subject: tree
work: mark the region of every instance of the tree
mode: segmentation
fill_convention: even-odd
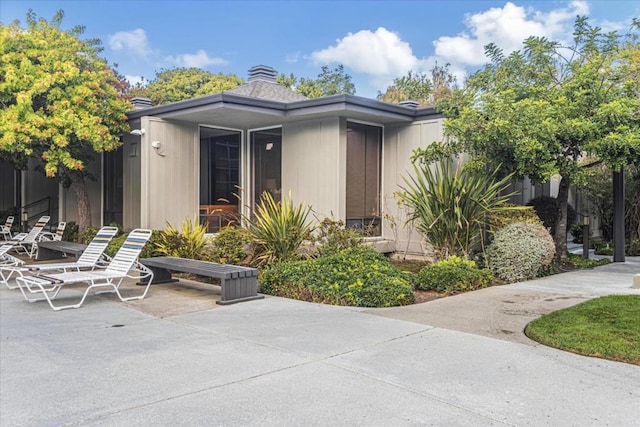
[[[19,20],[0,28],[0,153],[19,167],[25,165],[25,159],[31,157],[41,163],[47,177],[55,177],[74,190],[78,200],[79,227],[83,229],[91,224],[91,210],[85,179],[90,176],[85,167],[96,153],[114,150],[120,146],[119,136],[127,129],[126,111],[130,110],[130,105],[118,95],[118,78],[105,60],[97,55],[101,50],[99,39],[82,40],[78,37],[84,32],[84,27],[78,26],[66,31],[60,29],[64,13],[60,9],[50,22],[37,18],[32,11],[27,12],[27,29],[20,28]]]
[[[449,63],[442,67],[436,64],[429,75],[425,73],[414,73],[410,70],[407,75],[394,79],[393,84],[387,88],[384,93],[378,92],[377,100],[392,103],[399,103],[403,101],[412,100],[423,106],[433,106],[437,101],[450,95],[451,92],[456,83],[454,78],[449,71]]]
[[[344,71],[344,65],[339,65],[332,70],[326,65],[321,67],[321,72],[316,79],[298,78],[292,74],[288,76],[281,74],[277,77],[277,82],[281,85],[296,91],[299,94],[311,98],[316,98],[340,94],[355,94],[355,87],[351,80],[351,76]]]
[[[155,77],[146,84],[137,84],[130,92],[131,97],[141,96],[149,98],[153,105],[160,105],[206,95],[217,93],[234,88],[245,82],[239,77],[232,74],[216,74],[197,68],[192,67],[190,68],[177,68],[162,70],[156,73]]]
[[[633,65],[627,52],[637,52],[638,44],[636,37],[603,32],[590,26],[585,17],[578,17],[575,24],[573,45],[568,47],[541,37],[530,37],[524,43],[524,48],[507,56],[494,44],[485,47],[490,62],[468,80],[465,88],[457,91],[438,105],[447,116],[444,126],[448,140],[416,153],[417,158],[428,161],[440,154],[461,151],[468,151],[478,167],[500,163],[504,173],[513,172],[519,177],[529,176],[535,183],[545,182],[554,174],[560,174],[558,198],[560,209],[554,239],[558,260],[566,260],[566,223],[569,185],[584,181],[584,172],[579,163],[584,154],[591,154],[617,170],[629,163],[638,164],[640,157],[640,101],[637,82],[632,76]]]

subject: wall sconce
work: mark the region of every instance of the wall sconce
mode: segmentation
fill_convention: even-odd
[[[163,154],[164,150],[160,141],[156,140],[151,142],[151,147],[155,150],[156,154],[157,154],[163,157],[167,155]]]
[[[138,136],[141,136],[145,134],[145,129],[135,129],[130,131],[130,134]]]

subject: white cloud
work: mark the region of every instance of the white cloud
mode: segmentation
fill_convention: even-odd
[[[583,1],[573,1],[567,7],[556,9],[546,13],[530,8],[524,8],[508,1],[503,8],[492,8],[483,12],[466,16],[465,21],[467,31],[452,37],[444,36],[434,42],[435,54],[446,61],[463,66],[477,66],[485,63],[484,46],[490,43],[494,43],[508,53],[521,48],[523,40],[531,36],[542,36],[555,40],[569,40],[576,15],[587,15],[589,11],[587,3]]]
[[[133,86],[134,86],[139,83],[143,83],[146,81],[145,80],[143,76],[135,75],[125,75],[124,78]]]
[[[335,45],[313,52],[311,56],[314,63],[321,65],[333,63],[339,63],[356,72],[369,75],[376,81],[382,83],[390,83],[394,78],[406,74],[410,69],[417,72],[426,69],[427,64],[425,60],[415,56],[409,43],[401,39],[399,35],[381,26],[374,32],[367,30],[362,30],[356,33],[349,33],[343,38],[337,40]]]
[[[135,54],[145,56],[151,53],[146,33],[143,29],[139,28],[131,31],[121,31],[109,36],[109,44],[110,48],[117,51],[120,50],[125,50]]]
[[[300,60],[301,54],[300,52],[294,52],[296,53],[291,53],[286,55],[285,60],[288,63],[296,63]]]
[[[222,58],[216,57],[210,57],[204,50],[200,49],[194,54],[184,54],[166,57],[165,60],[178,66],[190,68],[191,67],[202,68],[214,65],[224,65],[228,64],[228,61]]]

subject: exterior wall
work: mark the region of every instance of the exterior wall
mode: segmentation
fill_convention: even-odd
[[[101,157],[97,156],[97,158],[86,167],[96,178],[96,180],[85,178],[85,183],[89,197],[91,209],[91,226],[98,227],[102,225],[102,168]],[[72,221],[78,222],[78,209],[77,198],[73,187],[66,189],[60,185],[59,188],[59,199],[55,201],[59,208],[59,219],[67,222]],[[54,219],[52,218],[52,224],[54,224]]]
[[[416,231],[404,225],[408,217],[408,212],[398,204],[398,200],[394,195],[404,184],[403,177],[413,172],[413,167],[410,159],[414,149],[429,146],[432,142],[442,140],[442,119],[434,119],[401,126],[389,126],[385,128],[385,136],[383,144],[383,164],[382,191],[383,201],[382,206],[384,215],[383,226],[383,237],[395,243],[395,249],[402,253],[420,254],[429,253],[428,247],[424,244],[422,236]]]
[[[178,228],[187,218],[196,219],[198,214],[199,174],[199,142],[197,125],[168,121],[144,116],[141,122],[142,128],[146,130],[139,147],[140,163],[140,226],[145,228],[160,229],[165,228],[167,221]],[[159,141],[161,145],[157,150],[151,147],[152,141]]]
[[[0,211],[8,210],[16,205],[16,190],[15,170],[13,167],[8,161],[4,161],[0,159]]]
[[[338,117],[304,121],[284,125],[283,130],[282,157],[282,190],[285,197],[290,190],[295,203],[301,202],[312,207],[315,214],[320,220],[325,217],[344,218],[345,214],[345,178],[346,156],[346,127]]]
[[[141,207],[140,203],[141,193],[141,154],[140,149],[144,135],[140,136],[125,134],[123,136],[123,204],[123,226],[125,230],[130,230],[140,226],[140,215]],[[141,129],[141,121],[137,120],[130,123],[132,129]]]

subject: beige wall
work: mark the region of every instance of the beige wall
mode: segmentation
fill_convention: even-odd
[[[414,254],[429,253],[429,247],[424,244],[422,236],[413,229],[403,226],[409,214],[405,209],[398,205],[398,199],[394,195],[404,184],[403,177],[414,171],[410,159],[414,149],[427,146],[434,142],[442,140],[442,120],[436,119],[419,122],[404,126],[389,126],[385,128],[385,137],[383,145],[383,212],[385,217],[383,231],[383,237],[396,243],[396,250],[400,252],[407,251]],[[396,223],[396,227],[392,227],[392,222]]]
[[[141,156],[140,147],[144,136],[140,137],[135,135],[125,134],[123,137],[123,179],[124,183],[123,188],[123,226],[125,230],[130,230],[140,226],[140,211],[141,207],[140,203],[141,193]],[[141,125],[139,120],[131,123],[132,129],[139,129]]]
[[[304,121],[283,126],[282,171],[283,195],[287,195],[290,190],[295,201],[310,205],[319,219],[326,217],[343,218],[345,213],[344,180],[345,180],[346,150],[344,131],[338,118],[328,118],[323,119]]]

